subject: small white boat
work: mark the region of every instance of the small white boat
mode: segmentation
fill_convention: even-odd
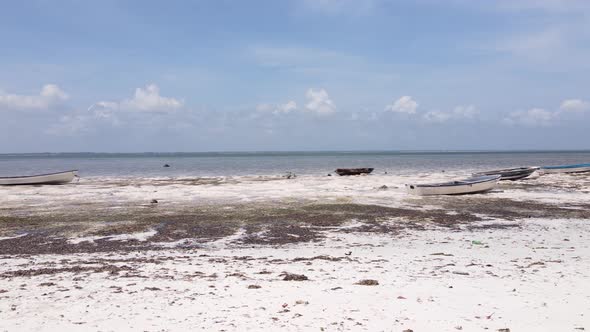
[[[469,194],[486,192],[496,187],[497,184],[501,177],[501,175],[489,175],[487,176],[473,177],[471,178],[443,183],[429,184],[405,184],[406,188],[409,193],[423,196],[426,195],[452,195]]]
[[[6,177],[0,177],[0,185],[31,185],[52,184],[50,185],[59,184],[63,184],[71,182],[74,178],[78,177],[77,170],[71,170],[62,172],[46,174],[28,176]]]
[[[576,164],[572,165],[550,166],[546,166],[541,168],[541,172],[544,174],[557,173],[575,173],[590,172],[590,164]]]
[[[506,169],[487,171],[472,174],[473,177],[477,177],[489,175],[501,175],[501,180],[509,180],[514,181],[520,179],[526,178],[539,169],[541,167],[522,167],[518,168]]]

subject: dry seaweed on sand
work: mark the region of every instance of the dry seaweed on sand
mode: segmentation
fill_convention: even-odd
[[[299,274],[284,272],[279,275],[279,276],[283,276],[283,279],[281,280],[288,281],[305,281],[310,279],[306,276],[302,274]]]
[[[371,279],[364,279],[355,283],[355,285],[373,286],[379,285],[379,283],[377,280]]]

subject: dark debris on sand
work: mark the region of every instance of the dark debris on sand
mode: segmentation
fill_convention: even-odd
[[[465,197],[426,197],[419,199],[406,199],[407,203],[415,205],[402,208],[347,203],[343,204],[293,203],[289,204],[271,203],[243,204],[230,206],[212,205],[176,208],[143,208],[113,209],[106,207],[92,207],[64,210],[59,213],[29,213],[25,211],[13,211],[8,215],[0,216],[0,236],[27,235],[0,241],[0,252],[7,255],[128,251],[141,250],[159,250],[165,248],[158,244],[189,239],[178,247],[188,249],[197,248],[203,244],[230,236],[242,229],[244,235],[233,242],[242,245],[281,245],[294,243],[320,241],[328,232],[359,232],[389,234],[395,238],[408,229],[421,230],[434,226],[456,230],[466,227],[475,231],[489,229],[518,228],[520,223],[497,223],[483,224],[474,222],[495,218],[511,221],[533,217],[556,218],[590,219],[590,204],[563,207],[549,203],[517,201],[500,198]],[[142,232],[155,229],[156,234],[145,241],[132,240],[118,241],[107,238],[114,235]],[[91,241],[72,243],[67,239],[78,236],[91,236],[108,237]],[[355,227],[340,227],[352,220],[359,224]],[[436,207],[429,210],[420,208],[426,205]]]
[[[358,285],[373,286],[379,285],[379,282],[377,280],[369,279],[365,279],[361,280],[354,284]]]
[[[285,272],[284,272],[279,275],[279,276],[283,276],[283,279],[281,280],[288,281],[304,281],[309,280],[308,277],[302,274],[297,274]]]

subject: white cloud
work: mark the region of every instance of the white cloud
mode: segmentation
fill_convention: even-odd
[[[119,104],[115,102],[98,102],[98,103],[91,105],[87,110],[93,113],[95,117],[100,118],[111,118],[115,115],[114,111],[118,110],[119,106]]]
[[[331,114],[336,112],[336,107],[333,102],[330,98],[326,90],[322,89],[315,90],[311,88],[306,91],[307,102],[306,106],[306,110],[319,114],[326,115]]]
[[[440,123],[448,121],[451,117],[452,115],[449,113],[444,112],[436,110],[432,111],[430,111],[424,114],[423,117],[426,121],[431,122],[440,122]]]
[[[45,98],[52,100],[66,100],[69,98],[68,94],[67,94],[56,85],[54,84],[46,84],[48,85],[44,85],[41,91],[40,95]]]
[[[585,101],[580,99],[569,99],[563,101],[560,106],[560,111],[564,111],[566,112],[571,111],[578,112],[582,112],[590,110],[590,102]]]
[[[106,117],[114,111],[120,110],[125,111],[151,112],[158,113],[163,113],[172,112],[180,108],[184,105],[184,101],[173,98],[165,97],[161,96],[159,87],[154,84],[150,84],[143,88],[136,88],[133,98],[124,100],[120,102],[116,102],[102,101],[95,104],[90,107],[98,116]]]
[[[504,122],[511,125],[518,124],[528,126],[547,126],[551,125],[553,121],[557,117],[555,113],[539,108],[533,108],[526,111],[520,111],[514,112],[504,119]]]
[[[61,117],[57,123],[50,126],[46,131],[46,133],[60,136],[64,136],[93,131],[96,128],[102,126],[114,127],[121,126],[127,122],[124,114],[130,115],[132,112],[145,113],[167,113],[175,111],[183,106],[183,101],[171,98],[161,96],[158,86],[154,84],[150,84],[143,88],[137,88],[133,97],[118,102],[110,101],[100,101],[90,106],[86,112],[76,112]],[[44,91],[46,95],[61,97],[60,90],[49,88]]]
[[[569,112],[576,112],[581,113],[590,110],[590,103],[580,99],[567,99],[562,102],[559,109],[554,112],[539,108],[534,108],[527,111],[517,111],[504,118],[504,122],[512,125],[516,124],[528,126],[548,126],[553,124],[560,120]]]
[[[295,101],[289,101],[283,104],[272,104],[264,103],[257,105],[256,110],[260,112],[270,112],[274,114],[286,114],[297,110],[297,105]]]
[[[290,101],[284,104],[278,105],[277,110],[276,108],[275,113],[288,113],[297,109],[297,105],[295,101]]]
[[[411,96],[403,96],[390,105],[385,106],[385,111],[388,111],[400,113],[414,114],[416,111],[419,105],[415,100],[413,100]]]
[[[479,115],[479,111],[472,105],[465,106],[456,106],[452,112],[444,112],[436,110],[427,113],[423,115],[423,119],[429,122],[437,122],[442,123],[451,120],[471,120],[476,119]]]
[[[472,105],[463,106],[461,105],[454,108],[453,113],[453,118],[473,119],[479,116],[479,110]]]
[[[124,108],[127,107],[141,111],[152,112],[166,112],[175,110],[183,106],[184,102],[173,98],[169,98],[160,96],[160,91],[158,86],[154,84],[150,84],[145,87],[145,89],[139,88],[135,89],[135,94],[133,98],[124,102]]]
[[[68,94],[63,91],[56,84],[48,84],[43,86],[39,94],[37,95],[25,95],[9,94],[0,90],[0,110],[4,109],[7,110],[46,110],[61,103],[69,98]]]

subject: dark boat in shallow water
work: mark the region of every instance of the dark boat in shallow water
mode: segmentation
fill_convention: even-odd
[[[369,174],[375,169],[373,168],[340,168],[335,170],[336,173],[341,176],[359,175],[364,174]]]
[[[525,178],[531,175],[535,171],[539,170],[539,167],[521,167],[519,168],[505,169],[480,172],[472,174],[475,177],[491,175],[499,175],[501,176],[500,180],[512,180],[512,181]]]

